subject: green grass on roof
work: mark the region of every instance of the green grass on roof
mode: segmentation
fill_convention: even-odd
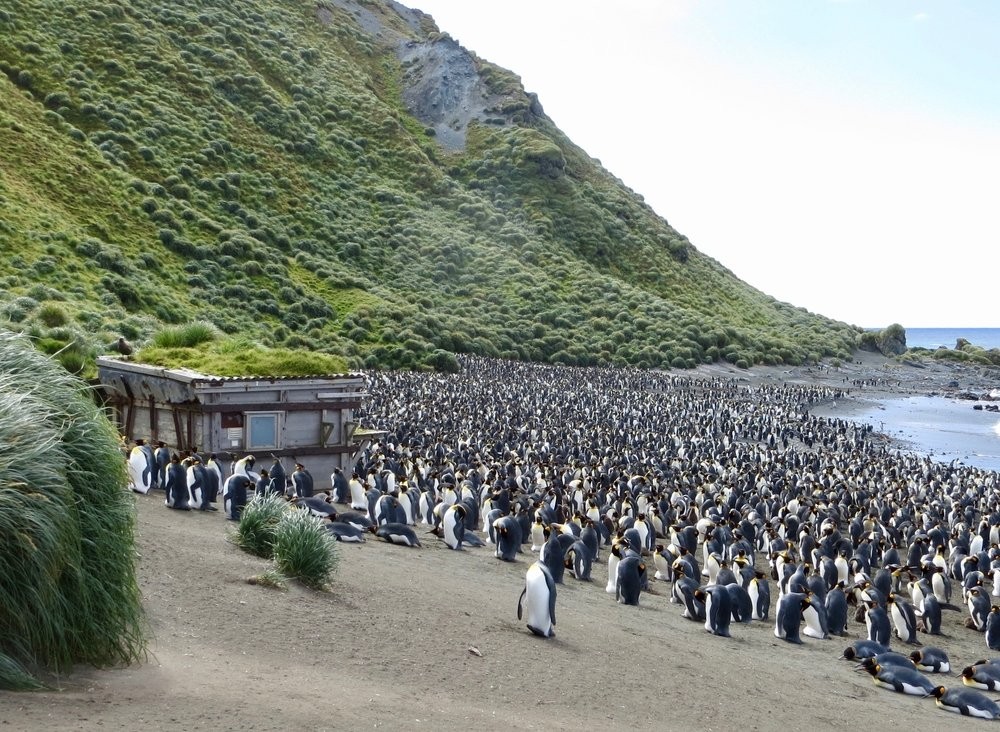
[[[144,347],[137,353],[135,360],[142,363],[169,368],[188,368],[209,375],[228,377],[249,376],[264,376],[287,377],[343,373],[349,370],[346,359],[328,354],[283,348],[270,348],[241,339],[229,339],[202,344],[197,347]]]

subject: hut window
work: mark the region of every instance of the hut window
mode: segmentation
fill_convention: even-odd
[[[281,413],[275,412],[266,413],[247,413],[247,449],[279,448],[279,418]]]

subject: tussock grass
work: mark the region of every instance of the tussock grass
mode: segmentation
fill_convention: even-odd
[[[273,558],[275,538],[280,519],[289,509],[289,505],[284,498],[276,494],[269,494],[265,496],[254,496],[244,507],[240,515],[240,520],[232,536],[232,541],[240,548],[254,555],[266,558]]]
[[[0,688],[30,688],[38,671],[63,671],[78,662],[101,666],[137,661],[145,652],[144,622],[134,564],[134,503],[124,487],[127,482],[116,431],[95,404],[82,383],[45,355],[35,350],[26,337],[0,330],[0,599]]]
[[[151,340],[153,346],[159,348],[192,348],[205,343],[217,340],[221,333],[213,324],[201,321],[196,321],[188,324],[166,327],[156,332]]]
[[[288,511],[282,516],[277,528],[274,547],[274,559],[279,570],[286,576],[297,579],[308,587],[315,589],[325,589],[338,563],[338,557],[335,540],[322,524],[320,519],[303,511]]]

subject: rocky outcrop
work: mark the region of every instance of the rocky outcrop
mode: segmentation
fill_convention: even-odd
[[[397,52],[404,70],[403,100],[409,112],[434,132],[434,136],[443,147],[450,150],[464,149],[467,126],[474,119],[485,121],[488,116],[486,110],[490,105],[473,56],[452,38],[442,36],[434,41],[424,42],[410,41],[402,45]]]
[[[421,122],[442,147],[450,151],[464,150],[468,126],[474,121],[500,126],[545,115],[536,96],[525,92],[516,75],[482,61],[446,33],[440,33],[430,16],[392,1],[385,4],[369,4],[353,0],[327,0],[317,10],[317,18],[325,25],[336,23],[334,8],[347,13],[376,41],[394,50],[402,69],[402,100],[409,113]]]

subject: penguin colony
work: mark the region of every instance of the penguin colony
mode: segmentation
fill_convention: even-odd
[[[896,451],[868,427],[810,415],[811,407],[845,396],[843,389],[783,384],[751,386],[726,378],[702,378],[629,369],[569,368],[463,356],[459,375],[380,371],[369,376],[371,398],[359,420],[388,434],[361,454],[351,478],[335,471],[329,491],[294,498],[296,504],[330,520],[330,530],[342,540],[363,540],[365,532],[413,548],[421,545],[414,527],[423,526],[454,550],[488,543],[499,560],[530,559],[516,613],[538,637],[554,637],[557,588],[568,572],[575,581],[588,582],[594,562],[608,562],[607,592],[620,604],[636,605],[653,582],[663,582],[681,615],[721,638],[738,634],[740,623],[772,623],[774,636],[790,643],[847,635],[851,624],[865,636],[842,653],[878,685],[902,693],[932,698],[941,709],[971,716],[1000,719],[1000,707],[982,692],[1000,689],[1000,659],[979,661],[961,670],[961,685],[933,683],[926,673],[954,674],[947,651],[921,642],[940,633],[943,613],[961,613],[970,632],[983,633],[985,650],[1000,650],[1000,534],[1000,480],[996,473]],[[892,653],[892,642],[912,652]]]

